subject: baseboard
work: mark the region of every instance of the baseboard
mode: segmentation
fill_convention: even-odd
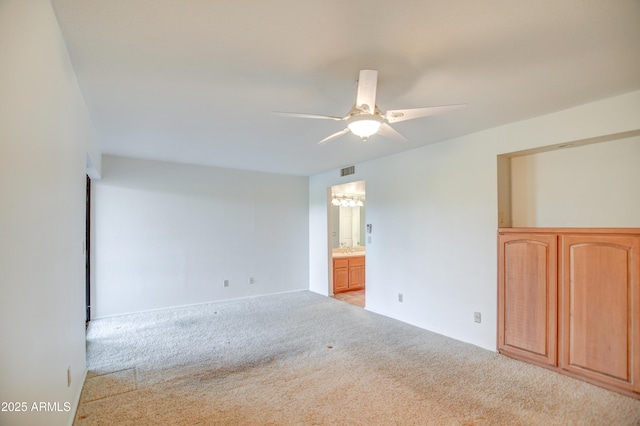
[[[236,300],[248,299],[265,296],[270,296],[282,294],[293,293],[304,291],[309,291],[308,288],[306,288],[291,290],[269,293],[265,293],[234,298],[222,299],[208,301],[189,304],[177,305],[138,311],[134,311],[91,318],[91,320],[98,320],[102,319],[113,318],[130,315],[137,314],[154,312],[182,308],[197,306],[221,302]]]
[[[88,369],[86,368],[85,367],[84,372],[82,378],[82,385],[81,385],[72,405],[72,410],[69,423],[69,426],[73,426],[75,419],[80,400],[83,389],[86,379],[88,373]]]

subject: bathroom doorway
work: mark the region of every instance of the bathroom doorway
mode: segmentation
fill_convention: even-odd
[[[329,282],[329,294],[335,298],[360,307],[365,307],[366,297],[366,238],[365,229],[366,219],[366,200],[365,181],[357,181],[331,187],[329,192],[328,209],[328,233],[330,253],[329,263],[330,267]]]

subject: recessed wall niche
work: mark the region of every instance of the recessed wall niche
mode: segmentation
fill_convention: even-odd
[[[497,159],[498,176],[498,227],[640,227],[640,130],[551,146],[499,155]]]

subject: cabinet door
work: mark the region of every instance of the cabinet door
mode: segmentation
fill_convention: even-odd
[[[344,258],[337,258],[333,260],[333,290],[334,294],[349,290],[348,259]]]
[[[364,266],[355,266],[349,268],[349,290],[356,290],[364,288],[364,273],[365,269]]]
[[[557,365],[557,234],[526,234],[505,234],[499,236],[498,311],[498,352],[544,365]]]
[[[566,235],[561,237],[562,270],[561,279],[562,302],[560,319],[561,341],[560,366],[565,370],[618,387],[640,392],[640,286],[638,281],[640,273],[640,237],[617,235]]]
[[[334,270],[334,294],[342,292],[349,290],[349,277],[348,268],[338,268]]]
[[[365,257],[355,257],[350,259],[349,260],[349,290],[356,290],[364,288],[365,282]]]

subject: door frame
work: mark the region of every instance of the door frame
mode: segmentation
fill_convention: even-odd
[[[90,289],[91,285],[91,266],[90,257],[91,240],[90,236],[91,232],[91,178],[86,174],[86,203],[85,226],[85,307],[86,311],[85,320],[85,325],[87,326],[91,318],[91,293]]]
[[[352,185],[362,185],[362,195],[366,197],[366,182],[363,178],[352,181],[338,184],[327,187],[327,200],[326,204],[327,210],[327,240],[328,272],[328,294],[330,297],[334,297],[333,286],[333,263],[332,230],[333,221],[338,219],[334,217],[333,211],[334,211],[331,201],[334,193],[340,191],[335,191],[336,188]],[[365,225],[366,223],[366,203],[365,205]],[[365,298],[366,296],[366,291],[367,287],[365,282]],[[361,241],[366,241],[363,237]],[[366,243],[363,244],[366,248]]]

